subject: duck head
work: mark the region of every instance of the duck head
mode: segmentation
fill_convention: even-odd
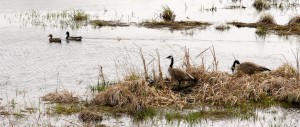
[[[67,30],[66,35],[70,36],[69,35],[69,32]]]
[[[237,60],[236,59],[233,63],[232,67],[231,68],[232,72],[234,72],[236,65],[240,64],[241,63]]]
[[[52,34],[49,34],[48,37],[52,38],[53,37]]]

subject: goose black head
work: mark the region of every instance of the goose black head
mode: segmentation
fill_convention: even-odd
[[[240,64],[241,63],[237,60],[236,59],[233,63],[232,67],[231,68],[232,72],[234,72],[236,65],[236,64]]]
[[[49,34],[48,37],[52,38],[53,37],[52,34]]]
[[[166,57],[168,59],[172,59],[173,58],[171,54],[170,56]]]
[[[67,30],[66,35],[69,35],[69,32]]]

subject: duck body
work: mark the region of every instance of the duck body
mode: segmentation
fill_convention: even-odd
[[[253,74],[262,72],[267,71],[271,71],[271,70],[263,66],[258,65],[252,62],[245,62],[241,63],[237,60],[235,60],[231,68],[234,73],[234,70],[240,71],[246,74],[252,75]]]
[[[198,81],[191,75],[185,71],[181,69],[175,68],[173,68],[174,58],[171,56],[166,57],[169,59],[171,59],[171,63],[168,69],[169,75],[170,73],[171,78],[177,80],[179,84],[178,86],[180,89],[180,85],[182,81],[196,81],[194,82]]]
[[[82,37],[80,36],[70,36],[70,34],[67,30],[66,35],[67,35],[66,38],[67,40],[74,41],[81,41]]]
[[[50,43],[54,42],[61,43],[61,39],[59,38],[53,38],[53,35],[51,34],[47,37],[50,37],[49,40]]]

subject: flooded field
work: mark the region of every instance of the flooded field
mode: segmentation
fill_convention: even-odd
[[[137,120],[132,116],[125,113],[116,113],[118,115],[104,114],[103,120],[91,123],[83,122],[78,118],[79,112],[57,114],[57,110],[51,110],[57,108],[57,104],[49,104],[40,98],[49,92],[66,90],[78,97],[80,101],[91,101],[94,95],[90,88],[99,82],[99,66],[102,66],[105,81],[111,83],[124,81],[129,73],[135,72],[143,78],[144,68],[140,52],[141,48],[150,76],[153,69],[157,69],[157,50],[160,55],[160,61],[163,77],[169,77],[168,69],[170,62],[166,57],[172,54],[175,60],[175,67],[184,68],[185,50],[189,50],[191,65],[196,66],[204,65],[208,71],[217,71],[213,64],[217,61],[217,70],[226,73],[232,73],[230,69],[234,60],[251,61],[275,71],[279,66],[287,63],[296,68],[297,62],[295,56],[299,47],[299,34],[285,35],[279,35],[272,31],[262,35],[256,33],[260,28],[237,27],[226,23],[231,22],[254,23],[260,20],[261,16],[268,14],[272,15],[277,25],[287,25],[292,18],[300,14],[300,2],[296,0],[285,1],[281,0],[267,1],[270,7],[262,10],[257,10],[253,5],[254,1],[242,0],[158,0],[124,0],[120,1],[110,0],[91,0],[87,1],[77,0],[32,0],[28,1],[20,0],[0,0],[0,7],[0,121],[0,126],[92,126],[96,124],[104,126],[228,126],[266,126],[270,127],[287,126],[300,126],[299,119],[299,106],[283,106],[273,105],[266,108],[253,109],[251,117],[243,118],[238,117],[226,118],[202,117],[192,122],[187,119],[188,115],[178,117],[169,121],[167,115],[171,112],[179,112],[183,114],[200,111],[199,107],[193,108],[180,108],[176,107],[174,111],[163,110],[156,113],[149,119]],[[201,25],[186,29],[179,29],[162,26],[158,28],[143,25],[144,22],[160,22],[163,7],[169,7],[175,14],[175,22],[186,21],[196,21],[210,24],[206,26]],[[69,41],[65,39],[67,30],[73,35],[82,36],[82,41]],[[62,39],[62,43],[49,43],[49,34]],[[230,26],[224,30],[216,29],[219,25]],[[213,47],[216,54],[211,53]],[[74,15],[81,16],[78,20]]]

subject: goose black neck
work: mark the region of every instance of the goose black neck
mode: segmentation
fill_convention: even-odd
[[[69,34],[67,34],[66,39],[70,38],[69,37]]]
[[[173,67],[174,60],[172,56],[171,61],[170,68],[174,68]]]

